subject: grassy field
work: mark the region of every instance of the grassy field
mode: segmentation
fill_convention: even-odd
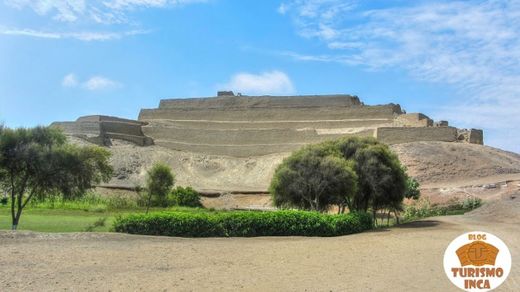
[[[82,232],[86,231],[103,232],[109,232],[116,216],[130,213],[135,214],[144,213],[146,208],[138,205],[136,199],[122,196],[106,198],[94,193],[90,193],[83,197],[69,202],[59,199],[39,201],[35,200],[31,201],[23,211],[18,228],[18,230],[28,230],[42,232]],[[10,204],[5,205],[0,205],[0,230],[11,230],[11,221]],[[204,212],[212,211],[208,209],[192,208],[175,206],[167,208],[150,208],[150,212],[157,211]]]
[[[145,212],[144,208],[127,210],[107,211],[102,212],[96,211],[74,210],[56,208],[52,209],[40,208],[30,208],[23,211],[18,228],[18,230],[28,230],[42,232],[82,232],[86,231],[105,232],[109,231],[116,216],[131,213],[136,214]],[[11,218],[10,209],[4,206],[0,206],[0,230],[11,230]],[[178,207],[172,208],[154,208],[149,211],[160,211],[169,210],[176,211],[199,212],[204,210],[199,209]],[[105,217],[104,226],[94,226],[96,221],[102,221]]]
[[[18,229],[45,232],[79,232],[86,231],[89,227],[94,227],[93,224],[103,218],[106,218],[104,226],[99,226],[92,229],[91,231],[102,232],[108,232],[117,213],[95,213],[76,210],[42,209],[29,209],[23,211]],[[11,229],[11,219],[10,210],[7,208],[0,208],[0,230],[7,230]]]

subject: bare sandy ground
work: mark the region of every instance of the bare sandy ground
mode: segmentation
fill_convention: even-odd
[[[249,192],[263,192],[267,190],[275,168],[290,153],[281,153],[263,156],[246,158],[237,158],[169,150],[159,146],[141,147],[114,139],[113,146],[109,148],[113,155],[111,160],[117,173],[108,185],[114,187],[133,187],[142,184],[147,170],[155,161],[161,161],[169,164],[176,175],[176,185],[191,186],[200,191],[222,193],[222,196],[204,198],[204,206],[220,209],[250,208],[263,209],[271,206],[269,195],[245,194]],[[461,143],[435,142],[415,142],[393,145],[391,146],[402,162],[408,169],[408,173],[420,181],[423,195],[436,203],[442,203],[454,198],[463,198],[467,196],[476,196],[484,200],[513,188],[520,189],[520,155],[515,153],[480,145]],[[128,190],[117,190],[109,188],[97,188],[98,192],[105,195],[123,195],[136,196],[135,192]],[[78,144],[87,143],[82,140],[70,137],[71,141]],[[494,185],[494,188],[488,188],[489,185]]]
[[[520,155],[516,153],[510,152],[487,146],[473,144],[441,142],[414,142],[412,143],[407,143],[391,145],[392,150],[398,155],[400,160],[408,169],[408,174],[419,180],[422,186],[426,188],[452,187],[477,185],[501,182],[505,180],[516,180],[520,179]]]
[[[159,146],[141,147],[114,139],[113,146],[109,148],[112,154],[111,161],[115,170],[115,176],[108,185],[124,187],[132,187],[143,184],[146,173],[153,163],[159,161],[169,164],[176,175],[176,185],[191,186],[200,191],[266,191],[268,187],[275,169],[289,153],[282,153],[246,158],[238,158],[170,150]],[[391,147],[408,169],[408,173],[420,181],[423,188],[457,187],[486,184],[499,182],[505,180],[520,180],[520,155],[486,146],[462,143],[436,142],[416,142],[393,145]],[[85,141],[71,137],[71,142],[85,145]]]
[[[13,233],[6,231],[0,233],[0,291],[53,291],[64,290],[83,291],[228,291],[232,290],[255,291],[459,291],[448,280],[443,271],[442,263],[444,250],[455,237],[465,232],[478,230],[490,232],[502,238],[510,248],[513,259],[513,267],[509,279],[496,291],[519,291],[520,283],[520,226],[516,215],[500,222],[486,215],[507,209],[517,215],[520,201],[510,201],[484,209],[483,216],[478,212],[462,216],[440,217],[405,225],[401,227],[332,238],[279,237],[247,238],[208,238],[202,239],[155,237],[95,233],[49,234],[25,232]]]

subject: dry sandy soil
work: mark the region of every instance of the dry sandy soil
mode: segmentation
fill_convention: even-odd
[[[98,233],[46,234],[27,232],[0,232],[0,275],[0,291],[55,291],[59,290],[132,291],[218,291],[227,290],[262,291],[460,291],[450,283],[444,273],[442,265],[443,253],[449,243],[460,234],[471,231],[485,231],[493,233],[506,242],[513,256],[513,267],[508,279],[497,291],[518,291],[520,282],[520,198],[505,198],[463,216],[439,217],[404,225],[400,227],[332,238],[278,237],[248,238],[209,238],[201,239],[154,237]]]
[[[168,163],[176,174],[177,184],[185,186],[191,186],[198,190],[217,191],[266,191],[276,167],[289,153],[281,153],[257,157],[239,158],[176,151],[158,146],[141,147],[118,140],[113,140],[113,146],[109,148],[112,153],[112,163],[115,169],[116,175],[109,184],[115,186],[133,186],[143,183],[147,170],[157,161]],[[402,162],[407,167],[410,174],[418,179],[423,187],[428,188],[468,186],[500,181],[505,178],[509,180],[520,180],[520,155],[486,146],[462,143],[434,142],[415,142],[393,145],[391,146]],[[85,144],[83,140],[71,137],[72,143]]]
[[[147,171],[155,162],[159,161],[169,164],[176,175],[176,185],[190,186],[204,193],[218,193],[222,196],[204,198],[204,206],[221,209],[246,208],[263,209],[269,208],[271,203],[268,195],[246,194],[250,192],[265,193],[276,167],[289,153],[281,153],[257,157],[239,158],[176,151],[158,146],[140,147],[130,143],[114,139],[110,148],[112,155],[111,161],[115,170],[115,176],[109,183],[97,189],[99,193],[106,195],[137,195],[132,191],[127,189],[143,184]],[[520,155],[486,146],[463,143],[435,142],[414,142],[390,146],[408,169],[409,174],[419,180],[424,196],[430,198],[432,202],[442,203],[454,198],[462,198],[469,195],[479,197],[485,200],[491,197],[496,197],[504,193],[503,188],[520,188]],[[89,144],[83,140],[69,136],[71,142],[79,144]],[[491,184],[494,188],[486,188]]]
[[[419,180],[424,188],[452,187],[469,186],[501,182],[505,180],[520,180],[520,155],[515,153],[506,151],[491,147],[473,144],[461,143],[437,142],[415,142],[392,145],[391,147],[397,154],[400,160],[408,169],[409,174]]]
[[[204,198],[204,205],[208,207],[229,209],[234,208],[249,208],[262,209],[269,208],[271,203],[268,195],[246,195],[245,192],[266,192],[276,166],[290,153],[282,153],[250,158],[237,158],[176,151],[158,146],[142,147],[114,139],[113,146],[109,148],[113,155],[111,159],[117,174],[108,185],[130,187],[140,184],[144,181],[146,171],[156,161],[168,163],[176,175],[177,185],[191,186],[200,191],[224,193],[222,196]],[[409,174],[420,181],[423,195],[436,203],[443,203],[453,198],[462,199],[466,196],[476,196],[486,200],[499,197],[514,189],[520,189],[520,155],[486,146],[462,143],[434,142],[415,142],[393,145],[391,146],[402,162],[408,169]],[[108,195],[132,193],[99,187],[98,192]],[[74,143],[86,143],[81,139],[71,138]]]

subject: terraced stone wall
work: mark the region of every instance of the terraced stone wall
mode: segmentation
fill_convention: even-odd
[[[61,128],[65,134],[81,138],[93,143],[107,146],[111,144],[110,139],[119,139],[128,141],[136,144],[140,146],[144,146],[153,145],[153,141],[151,138],[144,135],[141,128],[145,123],[138,121],[106,116],[86,116],[78,118],[75,122],[56,122],[50,125],[52,126]]]
[[[381,142],[389,144],[394,144],[421,141],[436,141],[453,142],[457,141],[457,128],[451,127],[381,127],[375,130],[375,137]]]
[[[216,97],[161,100],[158,109],[141,109],[138,121],[106,116],[84,116],[73,122],[62,122],[52,124],[63,129],[66,133],[80,137],[100,145],[110,145],[112,139],[121,139],[143,146],[155,144],[173,150],[239,157],[247,157],[289,152],[311,143],[351,136],[373,136],[385,143],[392,144],[419,141],[441,141],[452,142],[456,141],[483,144],[483,135],[481,130],[458,130],[452,127],[445,121],[435,123],[426,115],[419,113],[406,114],[398,104],[366,106],[356,96],[346,95],[272,96],[236,96],[229,92],[225,92]]]
[[[402,113],[399,105],[364,106],[357,97],[346,95],[327,95],[321,96],[272,97],[268,96],[253,97],[237,96],[225,96],[195,99],[170,99],[161,101],[158,109],[145,109],[140,111],[139,120],[148,123],[143,128],[144,134],[153,138],[156,144],[170,149],[240,157],[257,156],[292,151],[304,145],[347,136],[373,136],[376,128],[382,126],[391,126],[396,116]]]

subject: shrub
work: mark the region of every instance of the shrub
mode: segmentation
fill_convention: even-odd
[[[161,163],[157,163],[147,172],[146,185],[149,197],[148,200],[150,205],[166,207],[168,205],[167,198],[168,195],[175,182],[175,178],[169,166]]]
[[[477,208],[481,206],[482,202],[483,201],[479,198],[475,197],[469,197],[465,198],[461,205],[462,209],[465,210],[472,210]]]
[[[8,198],[6,197],[2,197],[0,200],[0,204],[4,206],[6,206],[8,203]]]
[[[414,178],[410,177],[407,177],[406,180],[406,188],[405,197],[409,199],[418,200],[420,197],[420,185],[418,181]]]
[[[170,200],[171,204],[179,206],[192,207],[202,207],[201,198],[199,193],[192,188],[188,187],[184,188],[179,186],[173,190],[170,194]]]
[[[124,232],[134,234],[193,237],[242,237],[265,236],[337,236],[361,232],[372,228],[372,219],[367,213],[355,213],[332,215],[301,211],[286,211],[263,212],[247,211],[219,212],[164,212],[148,214],[134,214],[116,218],[113,229],[117,232]]]
[[[409,221],[421,218],[437,216],[454,215],[463,214],[467,212],[477,208],[481,206],[481,199],[476,197],[468,197],[461,201],[454,198],[447,203],[442,205],[431,204],[428,198],[422,198],[417,201],[413,204],[406,207],[404,214],[404,220]]]

